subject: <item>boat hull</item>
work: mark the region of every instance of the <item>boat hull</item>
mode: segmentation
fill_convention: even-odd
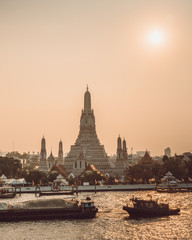
[[[164,209],[158,208],[154,209],[146,208],[134,208],[126,206],[125,207],[124,205],[123,210],[127,211],[131,218],[140,218],[140,217],[144,218],[159,217],[173,215],[178,215],[180,210],[178,208],[176,209]]]
[[[156,190],[157,192],[166,193],[170,193],[185,192],[192,192],[192,189],[182,188],[184,189],[170,188],[157,188]]]
[[[80,219],[93,218],[95,217],[98,210],[97,208],[83,209],[79,208],[75,209],[64,209],[57,208],[53,209],[15,209],[1,210],[0,213],[0,222],[20,221],[37,220],[43,220],[62,219]]]
[[[16,192],[12,192],[14,193],[10,193],[0,194],[0,199],[10,198],[14,198],[16,196]]]

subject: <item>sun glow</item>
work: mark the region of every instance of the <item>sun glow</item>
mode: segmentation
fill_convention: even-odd
[[[159,45],[163,44],[165,40],[165,36],[163,32],[159,30],[155,30],[151,31],[148,35],[148,39],[149,43],[156,46]]]

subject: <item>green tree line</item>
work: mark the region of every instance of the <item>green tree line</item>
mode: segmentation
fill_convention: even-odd
[[[130,183],[149,183],[149,179],[154,179],[155,183],[160,183],[161,178],[169,171],[171,172],[176,179],[183,180],[181,181],[188,182],[190,177],[191,179],[192,177],[192,160],[190,160],[186,162],[181,159],[174,157],[169,158],[165,157],[163,159],[163,164],[155,163],[154,163],[149,166],[144,165],[139,163],[135,165],[129,167],[126,171],[126,181]]]

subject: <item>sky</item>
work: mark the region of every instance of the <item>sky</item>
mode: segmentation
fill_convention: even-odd
[[[0,127],[0,151],[36,152],[40,151],[41,138],[45,136],[48,156],[52,150],[55,157],[58,153],[58,147],[60,138],[63,142],[63,149],[65,153],[70,152],[70,146],[74,144],[79,132],[80,119],[87,84],[88,84],[96,121],[96,130],[100,141],[109,155],[116,153],[117,138],[119,135],[127,141],[128,153],[143,150],[148,150],[153,155],[163,155],[165,147],[170,147],[172,154],[179,154],[192,150],[192,113],[191,109],[192,93],[192,0],[101,0],[32,0],[0,0]]]

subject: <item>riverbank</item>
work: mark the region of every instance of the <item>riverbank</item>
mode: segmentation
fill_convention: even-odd
[[[99,185],[79,186],[75,187],[69,186],[61,186],[60,189],[62,191],[72,191],[72,190],[80,192],[91,192],[114,191],[139,191],[152,190],[156,190],[156,185],[154,184],[128,184],[124,185]],[[37,193],[40,191],[47,192],[52,191],[51,186],[33,186],[29,187],[20,187],[16,189],[17,192],[26,193]],[[192,183],[188,184],[185,184],[183,183],[178,185],[182,188],[192,188]]]

